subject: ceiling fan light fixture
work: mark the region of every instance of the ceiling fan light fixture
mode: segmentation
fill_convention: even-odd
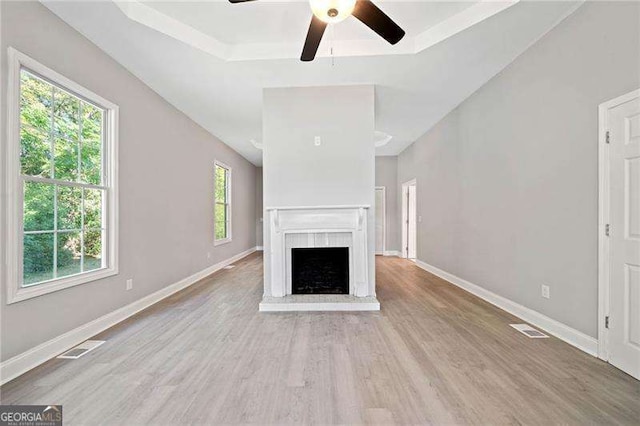
[[[300,58],[304,62],[313,61],[316,55],[324,33],[328,25],[340,22],[352,15],[389,43],[395,46],[405,35],[405,31],[370,0],[309,0],[313,14]],[[232,3],[248,2],[253,0],[228,0]]]
[[[344,20],[352,14],[357,0],[309,0],[312,11],[315,16],[322,21],[330,24],[337,23]]]

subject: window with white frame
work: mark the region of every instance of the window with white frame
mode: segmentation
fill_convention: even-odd
[[[17,51],[10,49],[10,85],[11,130],[7,180],[14,189],[11,205],[15,207],[9,214],[14,229],[9,229],[8,247],[13,263],[8,298],[10,303],[102,278],[117,273],[116,241],[116,178],[115,174],[117,110],[116,106]]]
[[[214,225],[215,243],[218,244],[231,241],[231,168],[222,163],[215,161],[215,177],[214,188],[215,200],[214,213],[215,221]]]

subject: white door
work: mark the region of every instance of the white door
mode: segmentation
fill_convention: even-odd
[[[640,378],[640,97],[639,93],[629,99],[609,109],[606,118],[606,127],[609,132],[609,234],[610,262],[608,340],[609,362],[636,378]]]
[[[408,188],[408,250],[407,258],[412,259],[416,259],[416,252],[417,240],[416,236],[417,228],[417,217],[416,190],[416,186],[411,184]]]
[[[375,229],[376,245],[375,249],[376,255],[383,255],[385,248],[385,187],[376,187],[375,192]]]

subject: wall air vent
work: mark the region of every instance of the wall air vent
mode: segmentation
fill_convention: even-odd
[[[72,348],[58,356],[57,358],[66,359],[77,359],[91,351],[96,348],[105,343],[105,341],[93,340],[88,340]]]
[[[548,338],[549,336],[543,333],[527,324],[511,324],[509,325],[523,334],[530,338]]]

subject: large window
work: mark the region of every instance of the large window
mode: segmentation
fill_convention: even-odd
[[[13,134],[10,141],[9,170],[8,182],[14,187],[15,208],[12,212],[15,226],[9,239],[14,262],[9,294],[9,303],[101,278],[116,273],[115,243],[115,178],[114,174],[117,109],[114,105],[63,77],[15,50],[10,50],[11,80],[10,105]]]
[[[215,244],[220,244],[231,241],[231,168],[219,162],[215,162],[215,201],[214,214],[215,218],[214,229],[215,236],[214,240]]]

